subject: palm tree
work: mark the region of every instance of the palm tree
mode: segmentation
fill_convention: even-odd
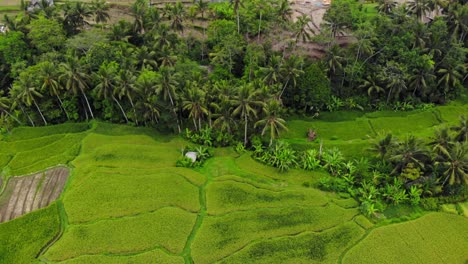
[[[96,92],[97,97],[101,99],[101,98],[108,99],[109,97],[117,104],[121,111],[127,123],[129,122],[126,114],[123,108],[120,103],[115,96],[116,91],[115,86],[116,86],[117,72],[118,66],[115,62],[113,63],[106,63],[102,64],[97,72],[93,74],[94,79],[95,79],[97,84],[94,89]]]
[[[34,77],[27,72],[23,72],[17,80],[13,83],[13,87],[11,92],[13,96],[22,103],[28,106],[34,105],[39,113],[45,125],[47,126],[47,122],[42,112],[37,103],[36,98],[42,98],[43,96],[38,90],[34,83],[33,84]]]
[[[233,126],[237,123],[233,116],[232,105],[232,101],[229,96],[222,94],[221,93],[220,101],[217,103],[211,103],[210,106],[215,109],[215,110],[213,126],[219,128],[222,132],[226,132],[230,134],[232,133],[233,129],[232,130]]]
[[[105,0],[93,0],[91,3],[91,11],[94,12],[95,18],[96,23],[107,22],[110,18],[110,16],[108,12],[110,8],[109,6]]]
[[[183,4],[180,2],[178,2],[170,8],[168,15],[169,20],[171,20],[170,23],[170,28],[176,31],[184,32],[184,24],[183,26],[185,15],[185,10]]]
[[[379,83],[378,77],[375,75],[371,75],[370,77],[369,75],[359,87],[360,88],[366,89],[369,97],[371,97],[372,93],[376,93],[377,94],[382,93],[385,91],[384,89]]]
[[[396,146],[396,144],[392,134],[390,133],[389,133],[384,136],[385,135],[379,135],[379,138],[375,139],[370,149],[369,150],[376,153],[377,157],[381,160],[385,160],[385,158],[387,158],[390,153],[392,153]]]
[[[156,51],[151,50],[146,46],[142,46],[140,49],[139,47],[135,53],[135,54],[137,62],[137,67],[141,70],[149,66],[151,69],[155,69],[157,67],[157,63],[155,59],[156,55]]]
[[[202,19],[204,19],[204,15],[205,13],[209,8],[209,3],[206,1],[200,0],[196,0],[195,5],[197,9],[198,12],[201,13]]]
[[[236,14],[237,20],[238,34],[240,34],[240,23],[239,8],[242,7],[243,7],[243,0],[229,0],[231,6],[233,6],[233,9]]]
[[[451,87],[455,87],[459,84],[462,77],[461,71],[462,73],[463,71],[462,66],[458,66],[454,67],[449,66],[444,68],[440,68],[437,72],[440,77],[437,83],[438,85],[443,87],[446,93],[447,92],[448,92]]]
[[[285,125],[286,121],[278,116],[281,109],[279,101],[273,99],[268,102],[263,110],[265,113],[265,117],[255,123],[254,127],[263,126],[261,135],[263,136],[269,129],[270,133],[270,141],[269,146],[272,146],[273,140],[279,136],[281,130],[288,131]]]
[[[443,186],[448,181],[448,185],[460,184],[464,185],[468,184],[468,142],[456,142],[453,147],[449,148],[448,151],[443,152],[439,155],[434,165],[439,166],[443,169],[443,176],[445,178],[442,184]]]
[[[282,78],[285,82],[283,87],[278,97],[280,101],[282,96],[289,83],[292,82],[292,83],[295,88],[297,79],[300,75],[304,73],[304,72],[305,71],[301,70],[303,62],[301,58],[296,56],[292,56],[285,60],[285,61],[281,68],[281,76]]]
[[[455,137],[455,141],[456,140],[459,142],[464,142],[468,141],[468,125],[467,120],[463,114],[460,118],[460,122],[459,126],[455,126],[451,127],[451,130],[455,131],[457,134]]]
[[[277,13],[276,11],[277,17],[278,17],[282,19],[282,20],[286,22],[290,20],[293,12],[290,6],[289,1],[290,0],[280,0],[277,7]]]
[[[295,40],[296,45],[301,38],[303,42],[309,41],[311,40],[311,36],[310,32],[315,33],[310,25],[312,21],[312,20],[310,16],[304,14],[298,17],[296,23],[295,21],[294,26],[295,30],[293,36]]]
[[[428,92],[430,82],[434,79],[435,79],[435,75],[432,74],[432,65],[428,68],[421,67],[413,70],[413,74],[409,77],[409,87],[414,89],[413,90],[413,96],[415,96],[417,91],[422,95],[426,94],[427,90]]]
[[[436,155],[440,155],[444,152],[448,152],[446,151],[451,148],[453,145],[452,139],[449,133],[449,129],[446,127],[442,128],[435,131],[435,134],[432,140],[428,145],[432,146],[432,150]]]
[[[342,50],[338,44],[334,44],[326,51],[326,55],[325,60],[327,64],[330,75],[335,74],[343,68],[344,57],[342,55]]]
[[[392,13],[393,9],[397,6],[397,2],[396,2],[392,0],[379,0],[378,3],[379,4],[377,8],[378,12],[380,13],[387,14],[387,15]]]
[[[145,29],[145,22],[146,12],[148,5],[147,1],[145,0],[136,0],[131,7],[130,11],[131,15],[134,19],[133,28],[134,33],[144,34],[146,30]]]
[[[6,96],[3,96],[4,92],[0,90],[0,112],[2,112],[6,114],[16,121],[19,125],[20,124],[22,123],[13,115],[9,112],[10,109],[12,104],[10,98]]]
[[[59,80],[65,84],[65,88],[70,91],[75,95],[77,95],[79,91],[84,98],[92,118],[94,119],[94,115],[87,97],[85,91],[89,88],[87,83],[89,78],[87,74],[83,70],[77,58],[73,56],[67,58],[66,62],[60,64],[61,75],[59,76]]]
[[[159,78],[158,83],[156,87],[156,92],[163,95],[164,100],[169,99],[172,107],[172,110],[177,122],[178,132],[181,133],[181,129],[174,99],[176,95],[175,90],[178,83],[173,73],[173,69],[163,66],[159,70]]]
[[[431,9],[428,1],[426,0],[414,0],[408,3],[408,9],[411,14],[415,14],[420,21],[423,21],[423,16],[431,11]]]
[[[188,87],[186,91],[185,97],[182,103],[183,109],[189,111],[189,118],[192,118],[194,124],[195,130],[199,131],[201,128],[201,120],[204,115],[208,115],[208,110],[205,104],[205,93],[199,86],[197,82],[193,81],[187,81],[186,87]],[[198,126],[196,125],[198,120]]]
[[[425,165],[430,158],[429,153],[426,149],[422,141],[411,135],[402,142],[401,141],[392,153],[391,152],[390,161],[395,165],[394,172],[401,172],[408,164],[412,163],[421,169],[425,169]]]
[[[252,86],[247,84],[245,84],[238,88],[237,93],[232,102],[235,108],[233,111],[233,116],[239,116],[243,119],[244,123],[244,145],[247,145],[247,134],[248,122],[249,118],[258,116],[255,107],[260,107],[264,105],[263,101],[258,101],[256,98],[258,92],[254,90]]]
[[[78,1],[72,3],[67,1],[62,7],[64,14],[64,23],[66,28],[68,28],[70,33],[75,33],[84,27],[84,26],[90,24],[85,20],[92,15],[92,12],[86,3]]]
[[[69,120],[69,116],[66,110],[60,97],[60,92],[63,88],[60,83],[56,68],[53,63],[49,62],[46,61],[39,64],[40,66],[39,76],[40,76],[42,84],[41,89],[43,91],[47,90],[51,96],[56,96],[60,104],[61,109],[63,110],[66,115],[68,120]]]
[[[126,97],[129,101],[133,109],[135,122],[137,126],[138,124],[138,117],[133,99],[138,93],[138,90],[135,85],[136,79],[136,78],[130,70],[120,70],[116,80],[116,84],[115,91],[121,101],[122,97]]]
[[[277,55],[274,55],[269,58],[269,62],[267,66],[260,69],[264,76],[263,81],[269,85],[271,85],[278,82],[281,72],[281,67],[283,62],[281,57]]]

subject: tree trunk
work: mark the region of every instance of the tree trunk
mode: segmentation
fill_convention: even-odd
[[[260,12],[260,17],[258,31],[258,42],[260,42],[261,30],[262,15],[262,12]]]
[[[278,98],[280,101],[281,99],[281,97],[285,90],[289,82],[290,78],[289,77],[285,84]]]
[[[24,114],[26,115],[30,122],[33,127],[35,127],[35,124],[29,115],[30,114],[27,114],[21,104],[19,104],[20,107],[23,113]]]
[[[236,12],[237,14],[237,22],[238,30],[238,34],[240,34],[240,20],[239,11],[238,8]]]
[[[169,96],[172,107],[173,112],[176,119],[178,129],[179,135],[181,132],[181,128],[180,126],[178,117],[176,112],[174,103],[171,95],[169,91],[169,94],[168,92]]]
[[[125,112],[121,105],[115,97],[115,96],[112,95],[112,99],[116,102],[120,109],[127,123],[129,123],[129,121],[126,114],[125,113]]]
[[[63,105],[63,103],[61,99],[57,93],[56,97],[57,95],[58,100],[63,111],[66,115],[67,116],[67,120],[70,120],[69,116]]]
[[[87,106],[91,115],[92,119],[94,119],[94,116],[88,100],[82,88],[80,86],[80,90],[85,99]]]
[[[246,112],[244,115],[245,126],[244,131],[244,146],[247,146],[247,124],[248,120]]]
[[[128,97],[134,112],[134,116],[136,125],[138,126],[138,121],[137,116],[136,109],[134,105],[133,101],[131,97]]]
[[[34,104],[35,105],[37,109],[40,114],[41,118],[42,118],[45,125],[46,126],[48,125],[46,120],[42,113],[42,112],[37,104],[35,100],[33,100]]]
[[[198,125],[200,131],[201,129],[201,119],[199,116],[198,121]]]
[[[192,118],[194,126],[196,131],[198,131],[197,126],[196,119],[194,118]]]

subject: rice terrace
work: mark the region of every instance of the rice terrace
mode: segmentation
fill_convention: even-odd
[[[465,0],[44,0],[2,0],[0,6],[0,264],[59,263],[69,264],[136,263],[176,264],[247,263],[299,264],[320,263],[359,264],[468,264],[468,6]]]

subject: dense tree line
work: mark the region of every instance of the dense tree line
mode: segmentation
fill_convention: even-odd
[[[89,3],[73,2],[50,6],[47,1],[40,2],[41,8],[30,11],[26,8],[15,17],[4,17],[9,31],[0,36],[0,111],[2,128],[20,124],[40,125],[97,118],[113,122],[152,126],[181,133],[187,127],[197,131],[209,126],[233,135],[247,144],[252,131],[257,131],[273,139],[285,128],[282,116],[287,112],[311,113],[322,110],[333,111],[342,108],[390,108],[402,102],[412,105],[423,103],[442,103],[457,96],[466,81],[466,58],[467,6],[461,1],[433,2],[422,0],[400,6],[386,0],[379,3],[378,13],[371,15],[357,1],[335,0],[323,19],[324,23],[319,29],[306,14],[292,22],[292,11],[288,1],[233,0],[228,3],[209,4],[202,0],[197,0],[189,7],[181,3],[151,6],[144,0],[138,0],[128,9],[133,19],[108,25],[109,5],[100,0]],[[322,60],[313,60],[304,53],[303,45],[311,41],[320,43],[326,52]],[[336,38],[343,34],[352,35],[350,45],[339,46]],[[279,49],[273,45],[278,37],[288,39],[287,45]],[[438,13],[433,20],[426,21],[425,15]]]

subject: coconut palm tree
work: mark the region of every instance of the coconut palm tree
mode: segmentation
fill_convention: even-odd
[[[303,14],[304,15],[299,16],[294,24],[294,32],[293,36],[295,40],[296,45],[301,38],[302,42],[310,41],[312,36],[311,37],[311,33],[315,33],[310,25],[312,21],[311,17],[307,15]]]
[[[252,85],[244,84],[238,88],[236,96],[233,98],[232,103],[234,107],[233,114],[235,116],[239,116],[244,122],[244,145],[247,145],[247,135],[248,123],[249,119],[253,117],[257,117],[257,112],[256,107],[261,107],[265,104],[261,101],[257,100],[257,96],[258,92],[253,89]]]
[[[378,3],[377,9],[379,13],[387,14],[387,15],[392,13],[393,9],[397,6],[397,2],[392,0],[379,0]]]
[[[226,132],[230,134],[233,132],[233,128],[236,124],[236,120],[234,119],[233,112],[232,101],[229,96],[225,95],[221,95],[219,102],[215,103],[211,103],[210,106],[215,110],[213,115],[215,119],[214,118],[213,126],[219,128],[222,132]]]
[[[292,56],[287,59],[284,62],[281,66],[281,76],[284,82],[283,88],[282,89],[278,97],[279,100],[281,100],[281,97],[288,86],[288,84],[292,83],[294,87],[296,86],[296,82],[298,77],[305,72],[302,69],[303,62],[301,58],[296,56]]]
[[[426,148],[423,142],[417,138],[412,135],[407,137],[403,142],[399,142],[397,146],[391,154],[389,159],[395,166],[393,173],[401,172],[409,163],[413,163],[413,164],[421,169],[424,169],[427,163],[430,159],[429,153]]]
[[[264,77],[263,79],[266,84],[271,85],[278,82],[281,72],[281,67],[283,62],[282,58],[278,55],[274,55],[269,58],[268,66],[267,64],[267,66],[260,69],[260,70]]]
[[[69,116],[66,110],[60,97],[60,92],[64,87],[60,84],[57,69],[53,63],[45,61],[39,64],[40,66],[39,75],[42,83],[41,88],[42,91],[48,91],[51,96],[56,96],[60,104],[61,109],[66,115],[69,121]]]
[[[196,8],[199,13],[201,13],[202,19],[204,19],[205,11],[206,13],[209,9],[209,5],[208,1],[198,0],[196,0],[195,3]]]
[[[452,147],[454,142],[453,142],[449,132],[449,129],[446,127],[442,128],[435,131],[435,134],[432,140],[428,145],[432,146],[432,150],[436,155],[440,155],[444,152],[445,152]]]
[[[156,94],[162,94],[164,99],[165,100],[169,99],[170,103],[172,107],[172,111],[177,122],[178,132],[181,133],[181,129],[179,119],[177,113],[175,102],[175,90],[178,84],[173,72],[173,69],[164,66],[159,68],[159,78],[158,82],[156,86]]]
[[[229,0],[231,6],[233,6],[233,9],[236,14],[237,20],[238,34],[240,34],[240,21],[239,8],[242,7],[243,7],[243,0]]]
[[[280,0],[278,4],[276,13],[279,18],[285,22],[289,21],[291,19],[293,12],[290,6],[289,1],[290,0]]]
[[[414,0],[408,3],[408,11],[412,14],[416,15],[419,20],[422,21],[423,21],[423,16],[428,13],[431,12],[431,8],[428,0]]]
[[[370,149],[369,150],[375,153],[376,153],[377,157],[382,161],[386,159],[390,153],[392,153],[396,146],[395,139],[394,140],[392,133],[388,133],[385,135],[380,134],[378,138],[374,140]]]
[[[13,84],[11,92],[12,96],[20,102],[28,106],[32,106],[34,104],[44,123],[47,127],[47,122],[37,102],[37,98],[42,98],[43,96],[38,90],[36,86],[33,81],[34,81],[34,77],[27,72],[23,72],[17,80]]]
[[[138,124],[138,116],[136,110],[136,109],[133,98],[137,96],[138,96],[138,90],[135,85],[136,81],[136,76],[133,75],[132,71],[128,70],[120,70],[118,75],[116,79],[115,90],[115,91],[121,101],[122,97],[126,97],[129,101],[133,109],[134,115],[134,119],[137,126]]]
[[[450,129],[454,131],[457,133],[455,137],[455,141],[456,140],[459,142],[464,142],[468,141],[468,125],[467,120],[464,115],[460,117],[460,124],[457,126],[450,127],[452,128]]]
[[[103,22],[103,23],[107,22],[110,18],[109,11],[110,7],[108,3],[104,0],[93,0],[91,3],[91,10],[94,14],[96,23],[100,23]]]
[[[186,86],[187,87],[186,91],[182,105],[183,110],[189,111],[189,118],[192,118],[195,130],[199,131],[201,128],[201,120],[204,115],[208,115],[208,110],[205,104],[205,92],[200,88],[198,83],[194,81],[187,81]],[[198,125],[196,124],[198,120]]]
[[[103,99],[111,99],[117,104],[121,111],[127,123],[129,122],[128,118],[123,108],[120,103],[115,96],[116,92],[115,86],[116,86],[117,75],[118,71],[118,67],[117,63],[113,62],[114,63],[106,63],[102,64],[97,72],[93,74],[94,79],[95,79],[97,84],[94,89],[98,98]]]
[[[442,184],[444,186],[447,182],[449,185],[460,184],[464,185],[468,184],[468,142],[456,142],[453,147],[449,148],[448,151],[441,152],[437,159],[435,163],[436,166],[440,166],[443,170],[443,177],[445,178]]]
[[[182,3],[178,2],[170,7],[168,14],[168,17],[170,21],[170,28],[176,31],[184,32],[184,25],[185,13],[185,9]]]
[[[66,59],[66,62],[60,64],[60,71],[61,73],[59,77],[60,81],[65,84],[65,88],[76,96],[79,92],[82,95],[87,105],[87,107],[92,118],[94,119],[94,115],[92,110],[88,99],[86,95],[86,90],[89,88],[88,83],[89,77],[80,64],[78,58],[71,56]]]
[[[11,100],[9,97],[3,95],[4,93],[4,92],[0,90],[0,112],[2,112],[9,116],[17,122],[19,123],[17,124],[22,124],[15,116],[10,113],[11,105],[12,105]]]
[[[281,110],[280,104],[278,100],[273,99],[268,102],[263,110],[265,113],[265,117],[255,123],[254,127],[263,126],[261,135],[263,136],[268,131],[270,131],[270,141],[269,146],[272,146],[273,140],[279,136],[281,130],[288,130],[285,125],[286,121],[278,116]]]
[[[359,87],[360,88],[366,89],[369,97],[371,97],[373,93],[380,94],[378,93],[383,93],[385,90],[379,83],[378,77],[375,75],[371,75],[370,77],[369,75]]]

